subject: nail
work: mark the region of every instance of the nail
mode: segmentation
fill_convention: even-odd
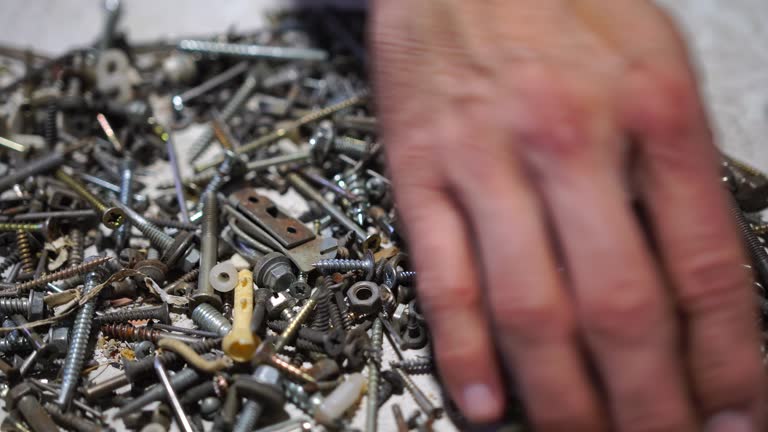
[[[705,432],[754,432],[754,429],[751,417],[745,414],[737,412],[722,412],[712,417],[708,420],[705,428]]]
[[[465,387],[463,394],[463,405],[466,416],[475,421],[488,421],[495,420],[500,414],[501,409],[499,400],[494,394],[490,387],[484,384],[471,384]]]

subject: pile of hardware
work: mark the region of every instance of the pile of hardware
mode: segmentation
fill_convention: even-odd
[[[393,394],[411,398],[419,410],[412,415],[391,403],[391,421],[399,430],[428,429],[443,412],[411,376],[433,373],[431,358],[424,351],[429,335],[415,300],[414,279],[397,230],[390,184],[385,175],[365,74],[364,15],[330,9],[274,15],[269,28],[251,33],[131,45],[114,29],[120,9],[109,1],[104,34],[96,44],[55,57],[0,48],[0,55],[22,61],[22,75],[0,89],[3,107],[0,129],[0,315],[3,319],[0,347],[0,380],[5,397],[4,430],[168,430],[173,419],[183,431],[351,429],[356,411],[364,415],[365,430],[376,430],[379,409]],[[174,137],[194,135],[187,146]]]

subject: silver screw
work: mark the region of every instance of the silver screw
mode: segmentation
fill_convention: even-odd
[[[202,303],[208,303],[220,310],[222,303],[220,296],[215,293],[209,281],[210,272],[216,263],[218,250],[218,218],[219,214],[218,203],[216,193],[208,191],[204,194],[201,200],[203,204],[203,221],[201,239],[201,255],[197,286],[191,296],[192,308]]]
[[[231,331],[232,327],[231,323],[217,310],[211,305],[207,303],[202,303],[195,307],[191,315],[192,320],[202,329],[216,333],[223,337]]]
[[[372,329],[371,342],[372,352],[369,358],[368,363],[367,401],[366,410],[366,432],[376,432],[377,428],[378,410],[379,372],[379,357],[383,341],[383,329],[381,319],[377,318],[374,322]]]
[[[323,50],[308,48],[282,47],[214,42],[195,40],[182,40],[177,45],[179,50],[187,52],[191,52],[221,56],[227,56],[241,58],[250,58],[284,60],[305,61],[325,61],[328,57],[328,53]]]
[[[133,169],[134,165],[133,159],[126,157],[120,162],[120,187],[119,198],[120,202],[127,206],[131,206],[132,200]],[[118,249],[122,249],[126,243],[130,233],[130,222],[125,223],[115,231],[115,240]]]
[[[315,263],[314,267],[324,274],[336,272],[344,273],[357,270],[362,270],[369,274],[373,273],[375,266],[375,258],[370,250],[365,253],[363,260],[343,259],[333,259],[321,260]]]
[[[62,409],[66,410],[75,394],[85,360],[87,346],[91,332],[92,324],[92,320],[96,305],[96,300],[95,298],[82,305],[78,312],[73,327],[73,331],[69,351],[66,357],[62,375],[62,382],[59,396],[56,402]],[[86,274],[83,295],[85,295],[95,288],[101,281],[104,276],[100,270],[95,269]]]

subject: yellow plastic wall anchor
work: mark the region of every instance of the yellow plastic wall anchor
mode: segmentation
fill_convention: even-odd
[[[245,362],[250,360],[257,347],[261,342],[260,338],[251,332],[250,326],[253,310],[253,299],[254,295],[253,276],[251,270],[242,270],[238,272],[238,282],[234,291],[232,330],[222,339],[222,348],[225,353],[234,360],[240,362]]]

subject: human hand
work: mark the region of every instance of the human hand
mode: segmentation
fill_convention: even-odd
[[[372,47],[380,117],[401,216],[404,222],[419,279],[419,298],[430,325],[440,371],[450,393],[470,420],[483,421],[499,418],[503,408],[502,367],[512,373],[531,420],[538,431],[695,431],[706,425],[712,432],[761,430],[764,380],[751,288],[740,241],[729,214],[727,196],[719,182],[719,159],[682,40],[667,17],[649,0],[377,0],[373,6]],[[647,234],[632,208],[636,198],[647,213],[650,227]]]

